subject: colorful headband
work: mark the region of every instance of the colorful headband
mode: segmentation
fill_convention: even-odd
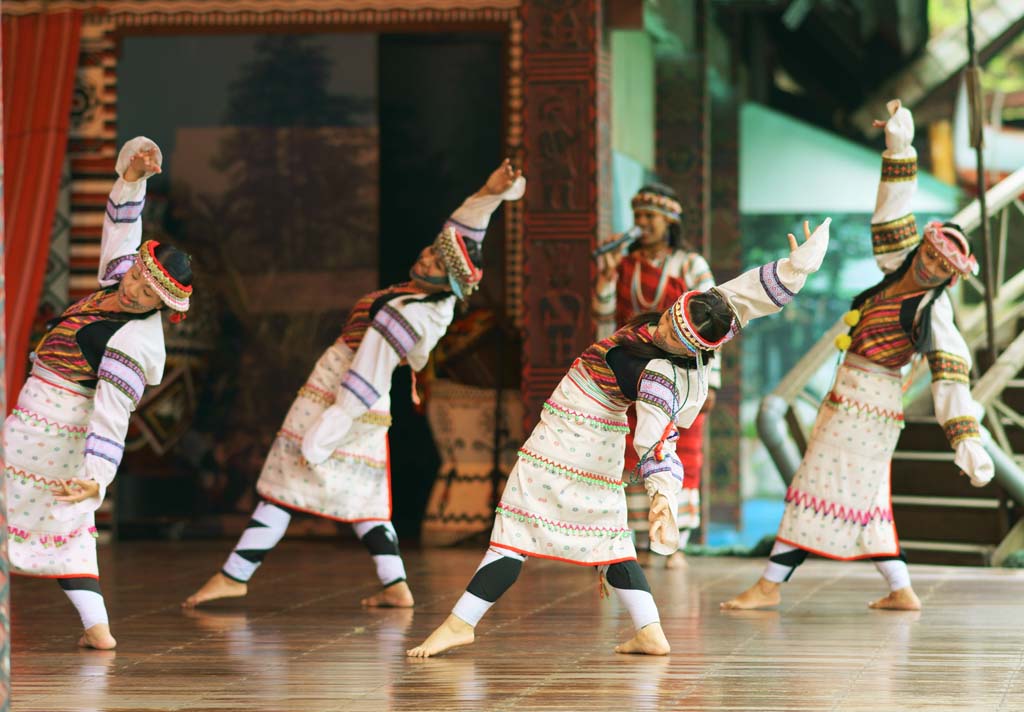
[[[193,291],[192,286],[182,284],[169,273],[155,255],[155,249],[160,243],[154,240],[147,240],[141,245],[135,261],[141,268],[141,272],[146,282],[157,294],[162,302],[181,315],[175,314],[171,319],[182,320],[190,305],[190,297]]]
[[[695,296],[703,293],[694,289],[683,294],[671,307],[671,322],[673,330],[680,341],[693,352],[691,345],[695,345],[703,350],[713,351],[718,349],[725,343],[735,336],[736,329],[732,328],[719,340],[712,342],[701,337],[689,314],[689,302]]]
[[[924,238],[961,277],[970,274],[977,274],[979,269],[976,257],[970,253],[970,245],[963,233],[955,228],[933,220],[926,225],[924,233]]]
[[[452,290],[459,299],[466,299],[476,290],[482,278],[483,271],[472,262],[463,237],[451,224],[446,224],[435,240],[434,247],[444,264]]]
[[[633,197],[631,205],[634,210],[650,210],[664,215],[673,222],[677,222],[681,219],[682,207],[678,201],[670,197],[651,192],[639,192]]]

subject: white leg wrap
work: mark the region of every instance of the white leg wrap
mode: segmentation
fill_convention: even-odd
[[[291,514],[285,510],[262,500],[255,509],[250,522],[223,567],[223,572],[232,578],[241,582],[247,582],[261,564],[263,556],[283,538],[291,519]]]
[[[406,579],[406,572],[403,561],[398,551],[398,539],[396,531],[391,521],[376,521],[353,522],[353,529],[358,538],[366,545],[371,554],[379,580],[383,586],[388,586]],[[380,527],[383,530],[366,539],[367,535]]]
[[[84,629],[88,629],[98,624],[108,624],[109,620],[102,595],[93,591],[81,590],[64,590],[68,597],[79,613]]]
[[[634,589],[621,589],[608,585],[616,593],[621,603],[625,606],[631,617],[634,627],[638,631],[649,624],[660,622],[660,616],[651,592]]]
[[[395,537],[395,541],[397,541],[397,535],[390,521],[382,520],[375,520],[371,521],[365,521],[355,522],[352,524],[353,530],[358,539],[362,540],[368,532],[379,526],[385,525]]]
[[[476,570],[477,572],[486,565],[503,557],[514,559],[525,562],[527,557],[526,556],[510,550],[499,550],[489,547]]]
[[[775,583],[781,583],[785,582],[792,572],[794,567],[769,560],[762,575],[765,580]],[[776,540],[771,551],[769,556],[774,556],[791,552],[797,550],[797,547]]]
[[[895,559],[896,560],[875,561],[873,562],[878,570],[886,579],[889,585],[890,591],[896,591],[910,586],[911,583],[908,566],[903,560]]]
[[[468,624],[475,627],[493,604],[467,591],[463,593],[459,600],[454,607],[452,611],[454,615]]]
[[[382,585],[387,586],[406,579],[407,577],[402,558],[397,555],[379,555],[372,557],[375,565],[377,575]]]

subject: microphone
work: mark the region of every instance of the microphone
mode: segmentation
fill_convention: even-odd
[[[641,227],[634,226],[615,239],[605,243],[592,252],[593,258],[597,258],[604,254],[620,249],[625,252],[631,244],[637,240],[643,233]]]

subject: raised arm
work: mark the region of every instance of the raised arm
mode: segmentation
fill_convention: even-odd
[[[486,182],[480,189],[470,196],[454,211],[446,222],[446,226],[453,226],[462,235],[479,243],[483,240],[491,216],[504,200],[518,200],[524,194],[526,182],[521,170],[514,170],[509,159],[505,159],[502,163],[488,178]]]
[[[453,212],[434,241],[433,248],[444,264],[452,291],[460,299],[466,299],[476,290],[482,277],[482,243],[491,215],[504,200],[518,200],[524,194],[526,181],[519,170],[514,170],[509,159],[505,159],[502,163],[488,178],[484,186],[464,201],[460,207]]]
[[[791,255],[751,270],[714,288],[728,300],[736,319],[735,329],[744,328],[750,320],[778,312],[791,301],[804,285],[808,276],[819,269],[828,248],[830,218],[826,218],[811,234],[808,224],[804,223],[805,242],[799,245],[794,235],[789,235]]]
[[[162,155],[158,146],[150,138],[138,137],[129,141],[122,147],[115,165],[118,176],[108,197],[102,232],[101,250],[97,276],[101,286],[106,287],[119,282],[130,267],[142,240],[142,227],[141,216],[145,201],[147,178],[161,171]]]
[[[917,154],[911,143],[914,136],[914,122],[910,111],[902,107],[899,100],[892,100],[886,105],[891,116],[885,121],[875,120],[875,126],[885,128],[886,149],[882,155],[882,169],[871,226],[873,252],[879,268],[887,274],[901,265],[908,252],[918,245],[921,239],[917,229],[915,217],[910,210],[910,203],[917,189]]]

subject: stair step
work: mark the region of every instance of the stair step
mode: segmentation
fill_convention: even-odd
[[[891,470],[891,490],[894,497],[898,495],[917,496],[940,498],[958,498],[968,500],[999,500],[1003,495],[1002,489],[997,485],[992,483],[980,488],[973,487],[966,476],[960,474],[952,462],[952,453],[948,453],[948,459],[933,461],[924,461],[910,457],[895,457]]]
[[[1004,521],[1004,516],[997,509],[987,508],[924,505],[921,504],[899,504],[893,501],[893,510],[897,529],[902,541],[903,537],[913,540],[932,540],[941,536],[944,542],[952,543],[996,546],[1002,539],[1008,529],[1008,523]]]
[[[1024,388],[1020,387],[1011,387],[1007,386],[1001,393],[999,397],[1009,407],[1018,412],[1024,412]],[[1015,379],[1009,383],[1014,385],[1024,382]]]
[[[901,537],[900,545],[911,564],[961,565],[966,566],[989,566],[991,562],[991,556],[995,549],[995,546],[951,543],[943,541],[906,539]]]

